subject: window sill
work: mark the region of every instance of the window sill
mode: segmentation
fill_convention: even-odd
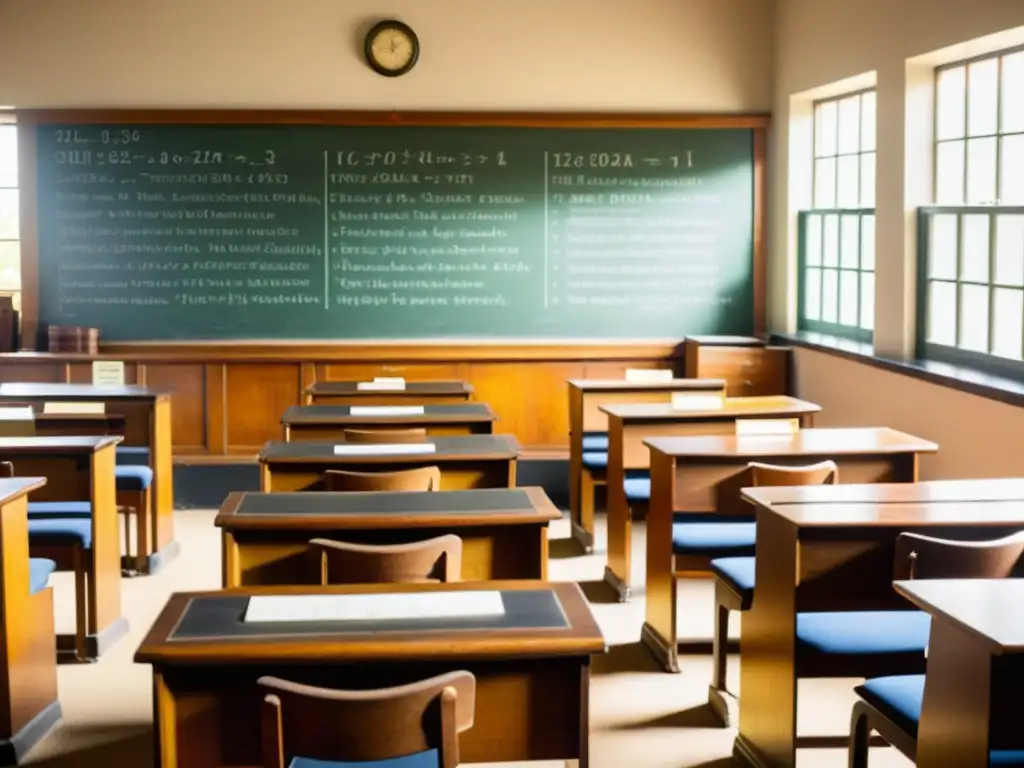
[[[960,391],[1016,406],[1024,406],[1024,382],[992,375],[971,369],[940,362],[910,359],[905,360],[875,356],[872,344],[860,342],[813,332],[799,332],[791,334],[771,334],[772,342],[811,349]]]

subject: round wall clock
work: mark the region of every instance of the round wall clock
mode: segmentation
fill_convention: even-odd
[[[366,36],[364,52],[368,63],[376,72],[384,76],[395,77],[406,74],[416,65],[419,54],[419,43],[417,35],[408,25],[396,20],[384,20],[374,25]]]

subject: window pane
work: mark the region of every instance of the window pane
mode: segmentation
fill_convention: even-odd
[[[1024,215],[999,215],[996,222],[995,263],[994,282],[1004,285],[1024,286]]]
[[[1001,137],[1000,178],[1001,189],[999,195],[1000,203],[1004,205],[1019,205],[1024,204],[1024,134]]]
[[[980,352],[988,352],[988,303],[989,289],[985,286],[981,286],[962,284],[961,289],[961,311],[959,315],[959,347],[963,349]]]
[[[963,228],[962,237],[961,279],[972,282],[987,282],[989,273],[989,217],[983,214],[979,215],[973,214],[963,216],[960,223]]]
[[[876,93],[873,91],[862,94],[861,101],[861,130],[860,151],[875,151],[876,115]]]
[[[860,197],[859,186],[860,166],[859,155],[842,156],[838,158],[838,178],[836,207],[847,208],[854,208],[859,206]]]
[[[837,140],[837,105],[835,101],[829,101],[815,106],[815,157],[831,156],[836,154]]]
[[[853,215],[842,216],[841,225],[840,262],[842,267],[856,269],[859,262],[859,233],[860,227],[859,216]]]
[[[936,203],[941,204],[958,204],[963,202],[964,188],[964,160],[965,144],[961,141],[938,143],[936,158]]]
[[[855,153],[859,150],[860,128],[860,96],[851,96],[840,100],[838,110],[838,152],[842,154]]]
[[[18,240],[18,191],[14,189],[0,189],[0,240]]]
[[[839,224],[837,215],[828,215],[824,217],[823,240],[823,263],[825,266],[834,267],[838,265],[839,238]]]
[[[858,300],[859,274],[855,271],[841,271],[840,276],[840,324],[856,327],[859,321],[859,304]]]
[[[875,152],[860,155],[860,197],[859,206],[867,208],[875,206],[875,179],[876,159]]]
[[[965,200],[968,204],[993,203],[996,198],[996,153],[997,139],[993,137],[981,139],[969,139],[967,146],[967,196]]]
[[[16,125],[0,125],[0,188],[5,187],[9,188],[17,186],[17,161],[16,138]]]
[[[958,239],[957,218],[956,214],[937,214],[930,217],[930,230],[928,240],[929,254],[928,252],[929,278],[956,280]]]
[[[1004,133],[1024,131],[1024,51],[1004,56],[1002,66],[1002,92],[1001,96],[1002,108],[1000,131]]]
[[[836,170],[836,162],[835,158],[818,159],[815,164],[814,185],[815,189],[814,200],[814,208],[833,208],[836,204],[835,176]]]
[[[968,135],[974,136],[995,134],[997,129],[997,118],[999,63],[998,58],[991,58],[969,64],[967,87],[968,105]]]
[[[16,241],[0,242],[0,291],[20,291],[21,284],[20,277],[20,243]]]
[[[875,265],[875,220],[874,215],[866,215],[861,218],[862,233],[861,231],[861,269],[866,270],[873,270]]]
[[[804,315],[807,320],[820,320],[821,314],[821,269],[808,269],[805,271],[804,294]]]
[[[821,264],[822,244],[822,233],[821,216],[817,215],[812,215],[807,217],[806,222],[806,238],[804,255],[806,264],[810,266],[816,266]]]
[[[965,128],[965,67],[959,66],[940,71],[937,76],[936,91],[936,139],[940,140],[963,137]]]
[[[837,321],[838,313],[838,271],[833,269],[827,269],[823,271],[823,276],[821,312],[823,321],[834,323]]]
[[[951,346],[955,346],[956,336],[956,316],[957,300],[956,283],[932,282],[929,284],[928,299],[927,342]]]
[[[860,303],[860,327],[867,330],[873,330],[874,310],[874,285],[875,277],[873,273],[861,273],[860,278],[861,282]]]
[[[1021,359],[1024,336],[1024,291],[1013,289],[995,289],[993,299],[993,333],[992,354],[1012,359]]]

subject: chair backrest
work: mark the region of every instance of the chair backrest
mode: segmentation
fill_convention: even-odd
[[[436,466],[429,466],[391,472],[360,472],[341,470],[326,470],[325,475],[326,490],[335,492],[432,491],[440,491],[440,469]]]
[[[793,486],[831,484],[838,484],[838,467],[834,461],[829,460],[810,465],[796,466],[784,466],[755,462],[751,462],[747,465],[751,472],[752,485],[756,487],[761,486]]]
[[[0,478],[11,478],[15,477],[13,463],[9,461],[0,461]]]
[[[313,557],[314,569],[319,569],[320,584],[432,583],[461,581],[462,540],[454,534],[448,534],[422,541],[392,545],[367,545],[319,538],[310,540],[309,544]]]
[[[1024,530],[1016,534],[995,540],[981,541],[961,541],[941,539],[913,533],[902,533],[896,538],[894,565],[894,580],[952,578],[1005,578],[1012,575],[1024,550]]]
[[[458,735],[473,726],[475,705],[475,676],[467,671],[455,671],[406,685],[376,690],[341,691],[300,684],[272,677],[262,677],[256,683],[266,691],[262,713],[263,768],[286,768],[295,757],[334,762],[366,762],[390,760],[437,749],[439,768],[456,768],[459,762]]]
[[[406,428],[404,429],[383,429],[375,430],[347,429],[343,430],[343,435],[346,442],[355,443],[397,444],[406,443],[418,443],[426,441],[426,428]]]

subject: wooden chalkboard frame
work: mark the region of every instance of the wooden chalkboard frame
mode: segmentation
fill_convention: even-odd
[[[315,126],[473,126],[589,129],[608,128],[752,129],[753,135],[753,252],[754,334],[766,333],[766,197],[767,191],[766,162],[768,114],[650,114],[514,112],[432,112],[269,110],[74,109],[64,110],[17,110],[21,249],[21,269],[22,349],[34,349],[39,321],[39,297],[36,127],[41,125],[106,123],[152,125],[165,124]],[[180,341],[176,345],[237,346],[239,341]],[[118,346],[152,346],[154,342],[119,342]],[[337,346],[362,345],[360,341],[337,341]],[[494,344],[507,347],[506,340]],[[421,344],[432,345],[430,339]]]

